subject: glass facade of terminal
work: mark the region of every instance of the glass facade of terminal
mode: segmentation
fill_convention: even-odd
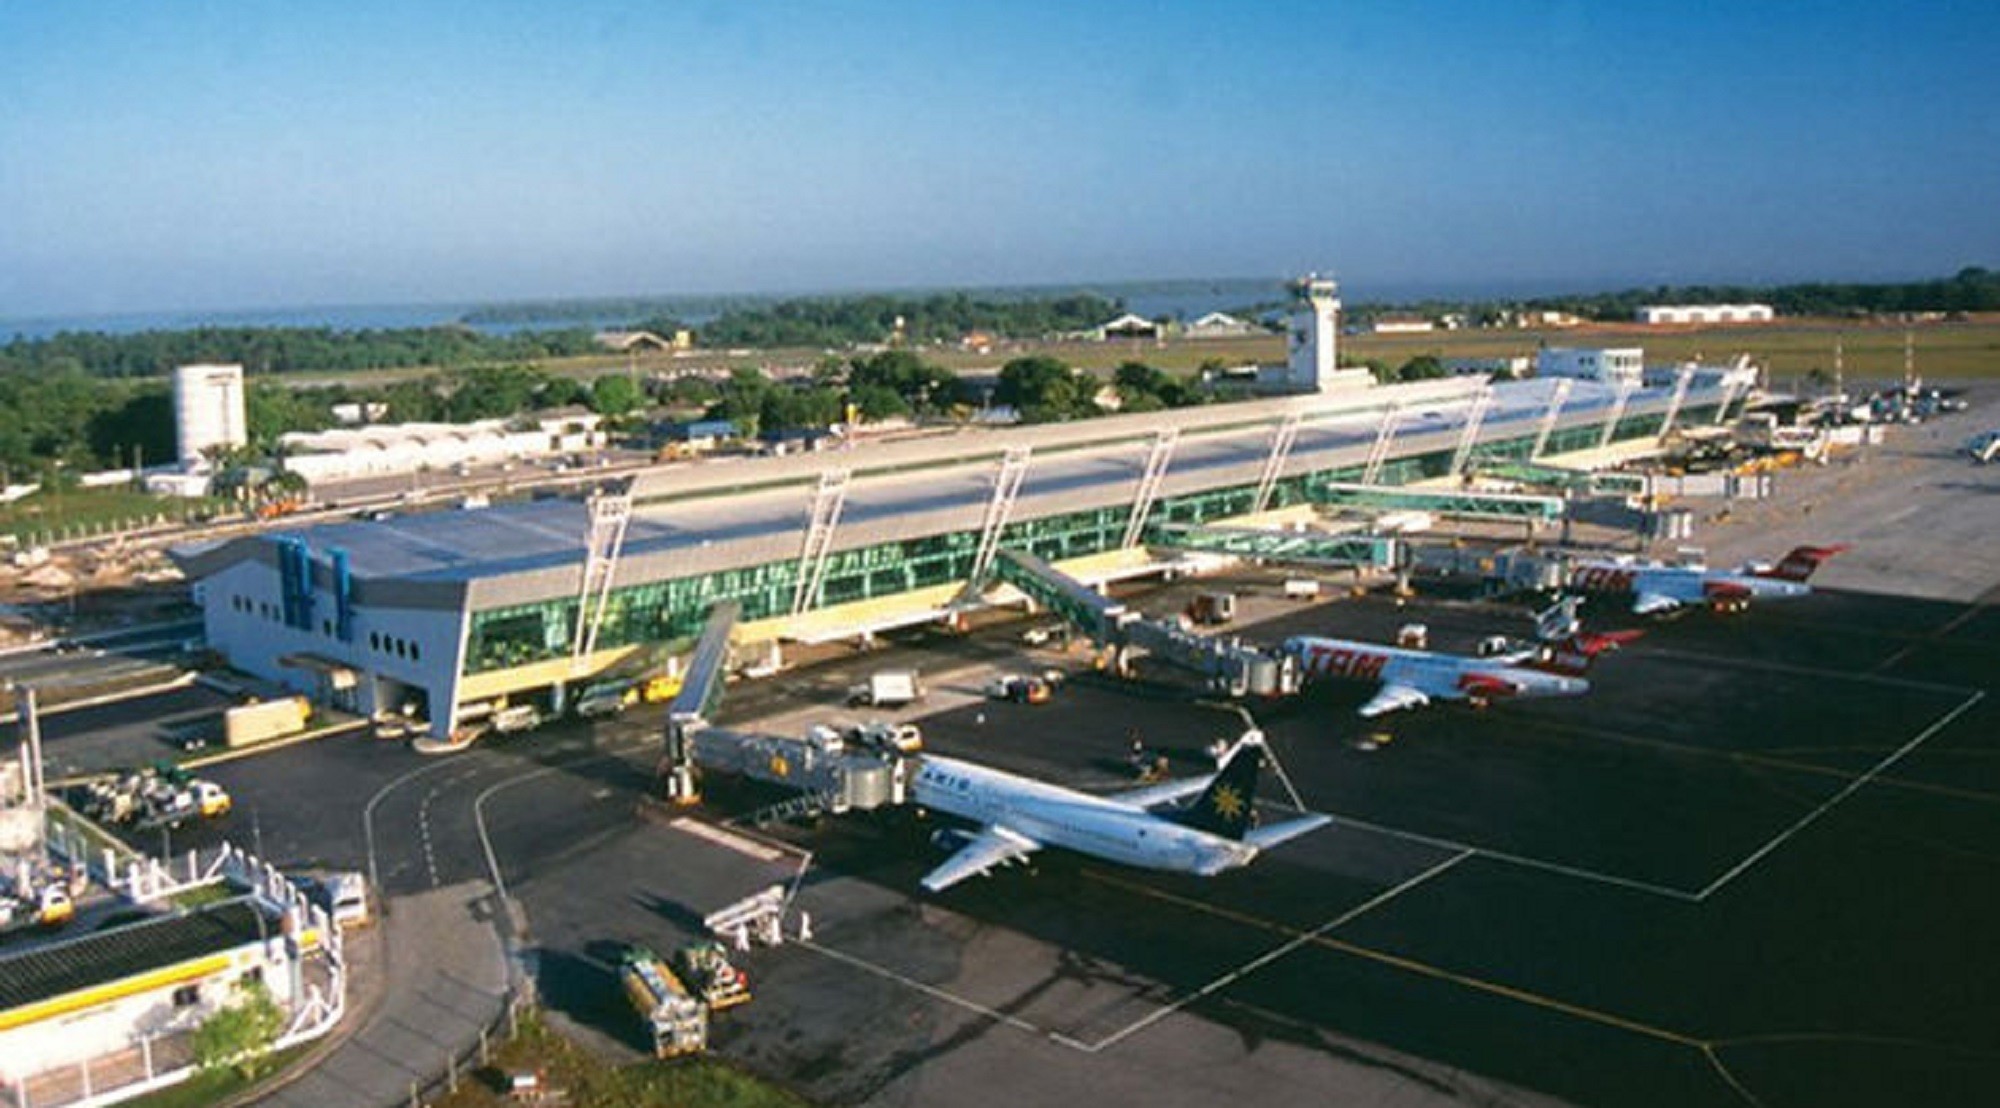
[[[599,649],[685,639],[697,634],[712,603],[730,598],[741,603],[746,622],[790,613],[801,564],[790,560],[614,589],[596,639]],[[966,581],[976,557],[980,535],[974,530],[911,538],[830,554],[818,606],[831,606]],[[484,672],[567,655],[575,638],[576,597],[473,612],[465,666],[468,673]],[[1114,550],[1123,541],[1132,505],[1122,504],[1010,523],[1003,531],[1001,547],[1026,551],[1051,562]],[[1252,510],[1255,486],[1238,485],[1159,499],[1148,522],[1198,524],[1240,516]],[[1276,483],[1269,505],[1272,509],[1317,501],[1314,485],[1359,480],[1362,467],[1350,466],[1291,476]],[[1392,459],[1381,467],[1380,484],[1397,485],[1442,476],[1450,470],[1452,450]],[[1555,430],[1544,450],[1551,455],[1594,448],[1603,436],[1602,424]],[[1474,456],[1491,460],[1527,459],[1535,443],[1532,435],[1480,443]],[[1613,441],[1657,435],[1664,412],[1636,412],[1619,420]],[[1686,409],[1686,421],[1697,424],[1714,416],[1714,407]]]

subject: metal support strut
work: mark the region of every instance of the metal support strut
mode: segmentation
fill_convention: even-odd
[[[1136,492],[1134,505],[1122,543],[1123,548],[1130,549],[1138,544],[1151,509],[1166,475],[1178,437],[1178,428],[1167,428],[1158,433],[1150,449],[1145,469]]]
[[[1694,367],[1684,365],[1677,374],[1674,389],[1659,434],[1659,439],[1664,442],[1672,430],[1683,406],[1694,376]]]
[[[1553,390],[1549,406],[1543,416],[1529,460],[1537,459],[1542,456],[1562,410],[1573,387],[1573,379],[1563,378],[1557,381]]]
[[[818,602],[832,544],[843,506],[851,473],[843,468],[824,471],[815,490],[809,512],[808,524],[804,535],[790,615],[798,616]]]
[[[608,607],[608,601],[633,503],[628,490],[620,493],[601,493],[591,496],[587,502],[589,525],[585,563],[580,586],[577,624],[572,643],[572,668],[580,671],[586,659],[594,650],[600,628]]]
[[[1374,484],[1378,481],[1382,467],[1392,447],[1401,411],[1401,404],[1392,404],[1385,411],[1375,440],[1366,461],[1361,479],[1361,484]]]
[[[993,494],[987,505],[979,544],[968,582],[975,588],[982,582],[991,565],[1030,463],[1032,450],[1025,445],[1007,449],[995,478]]]
[[[1302,421],[1302,413],[1293,412],[1286,417],[1276,430],[1273,440],[1257,485],[1251,510],[1252,514],[1265,512],[1296,438]]]
[[[1609,446],[1613,440],[1618,425],[1622,420],[1630,398],[1636,386],[1628,380],[1618,384],[1612,406],[1598,443],[1598,449],[1603,449]]]
[[[1469,460],[1485,417],[1494,400],[1492,387],[1488,386],[1480,389],[1471,403],[1450,467],[1450,474],[1455,477],[1463,473]]]

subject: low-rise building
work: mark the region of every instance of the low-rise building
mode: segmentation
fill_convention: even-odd
[[[1536,373],[1537,377],[1564,377],[1592,381],[1615,386],[1621,385],[1640,386],[1644,372],[1642,348],[1546,347],[1537,352]]]
[[[1454,376],[1480,376],[1496,379],[1515,380],[1525,378],[1533,371],[1535,361],[1526,355],[1477,358],[1450,358],[1443,361],[1444,368]]]

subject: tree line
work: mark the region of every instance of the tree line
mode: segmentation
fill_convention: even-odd
[[[204,327],[189,330],[110,334],[98,332],[65,332],[42,338],[15,337],[0,347],[0,374],[61,372],[72,369],[103,378],[163,376],[179,365],[216,362],[243,365],[250,374],[277,374],[306,371],[356,371],[381,368],[458,367],[481,363],[521,362],[602,352],[587,329],[524,331],[500,336],[455,326],[448,327],[354,330],[323,328]]]
[[[2000,274],[1977,266],[1964,268],[1950,277],[1904,282],[1863,283],[1811,282],[1769,286],[1715,284],[1663,285],[1601,293],[1551,296],[1517,301],[1462,301],[1430,300],[1401,305],[1357,304],[1350,313],[1354,319],[1368,319],[1388,312],[1409,313],[1432,319],[1448,313],[1463,313],[1480,324],[1499,322],[1515,309],[1567,312],[1597,322],[1631,322],[1640,307],[1661,304],[1765,303],[1783,316],[1856,317],[1934,312],[1959,313],[2000,311]]]
[[[1035,338],[1085,330],[1111,319],[1124,309],[1120,302],[1088,294],[1017,300],[981,298],[958,292],[918,297],[881,294],[786,300],[771,304],[730,307],[695,329],[703,346],[718,348],[837,347],[889,342],[894,339],[913,344],[952,343],[970,332],[981,331],[999,338]],[[673,316],[657,316],[637,322],[636,329],[667,333],[689,325]]]

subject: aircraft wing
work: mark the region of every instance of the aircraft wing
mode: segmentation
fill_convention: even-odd
[[[1416,687],[1399,684],[1385,684],[1376,695],[1359,709],[1359,715],[1369,718],[1389,712],[1424,706],[1430,702],[1430,696]]]
[[[1215,775],[1212,774],[1175,780],[1122,792],[1110,794],[1105,798],[1136,807],[1148,809],[1175,802],[1200,793],[1207,788]]]
[[[1637,595],[1632,609],[1635,614],[1648,615],[1659,613],[1678,607],[1681,603],[1679,599],[1662,593],[1641,591]]]
[[[998,866],[1021,860],[1041,847],[1039,842],[998,825],[989,825],[940,865],[922,878],[920,884],[929,892],[939,892],[969,877],[981,875]]]

